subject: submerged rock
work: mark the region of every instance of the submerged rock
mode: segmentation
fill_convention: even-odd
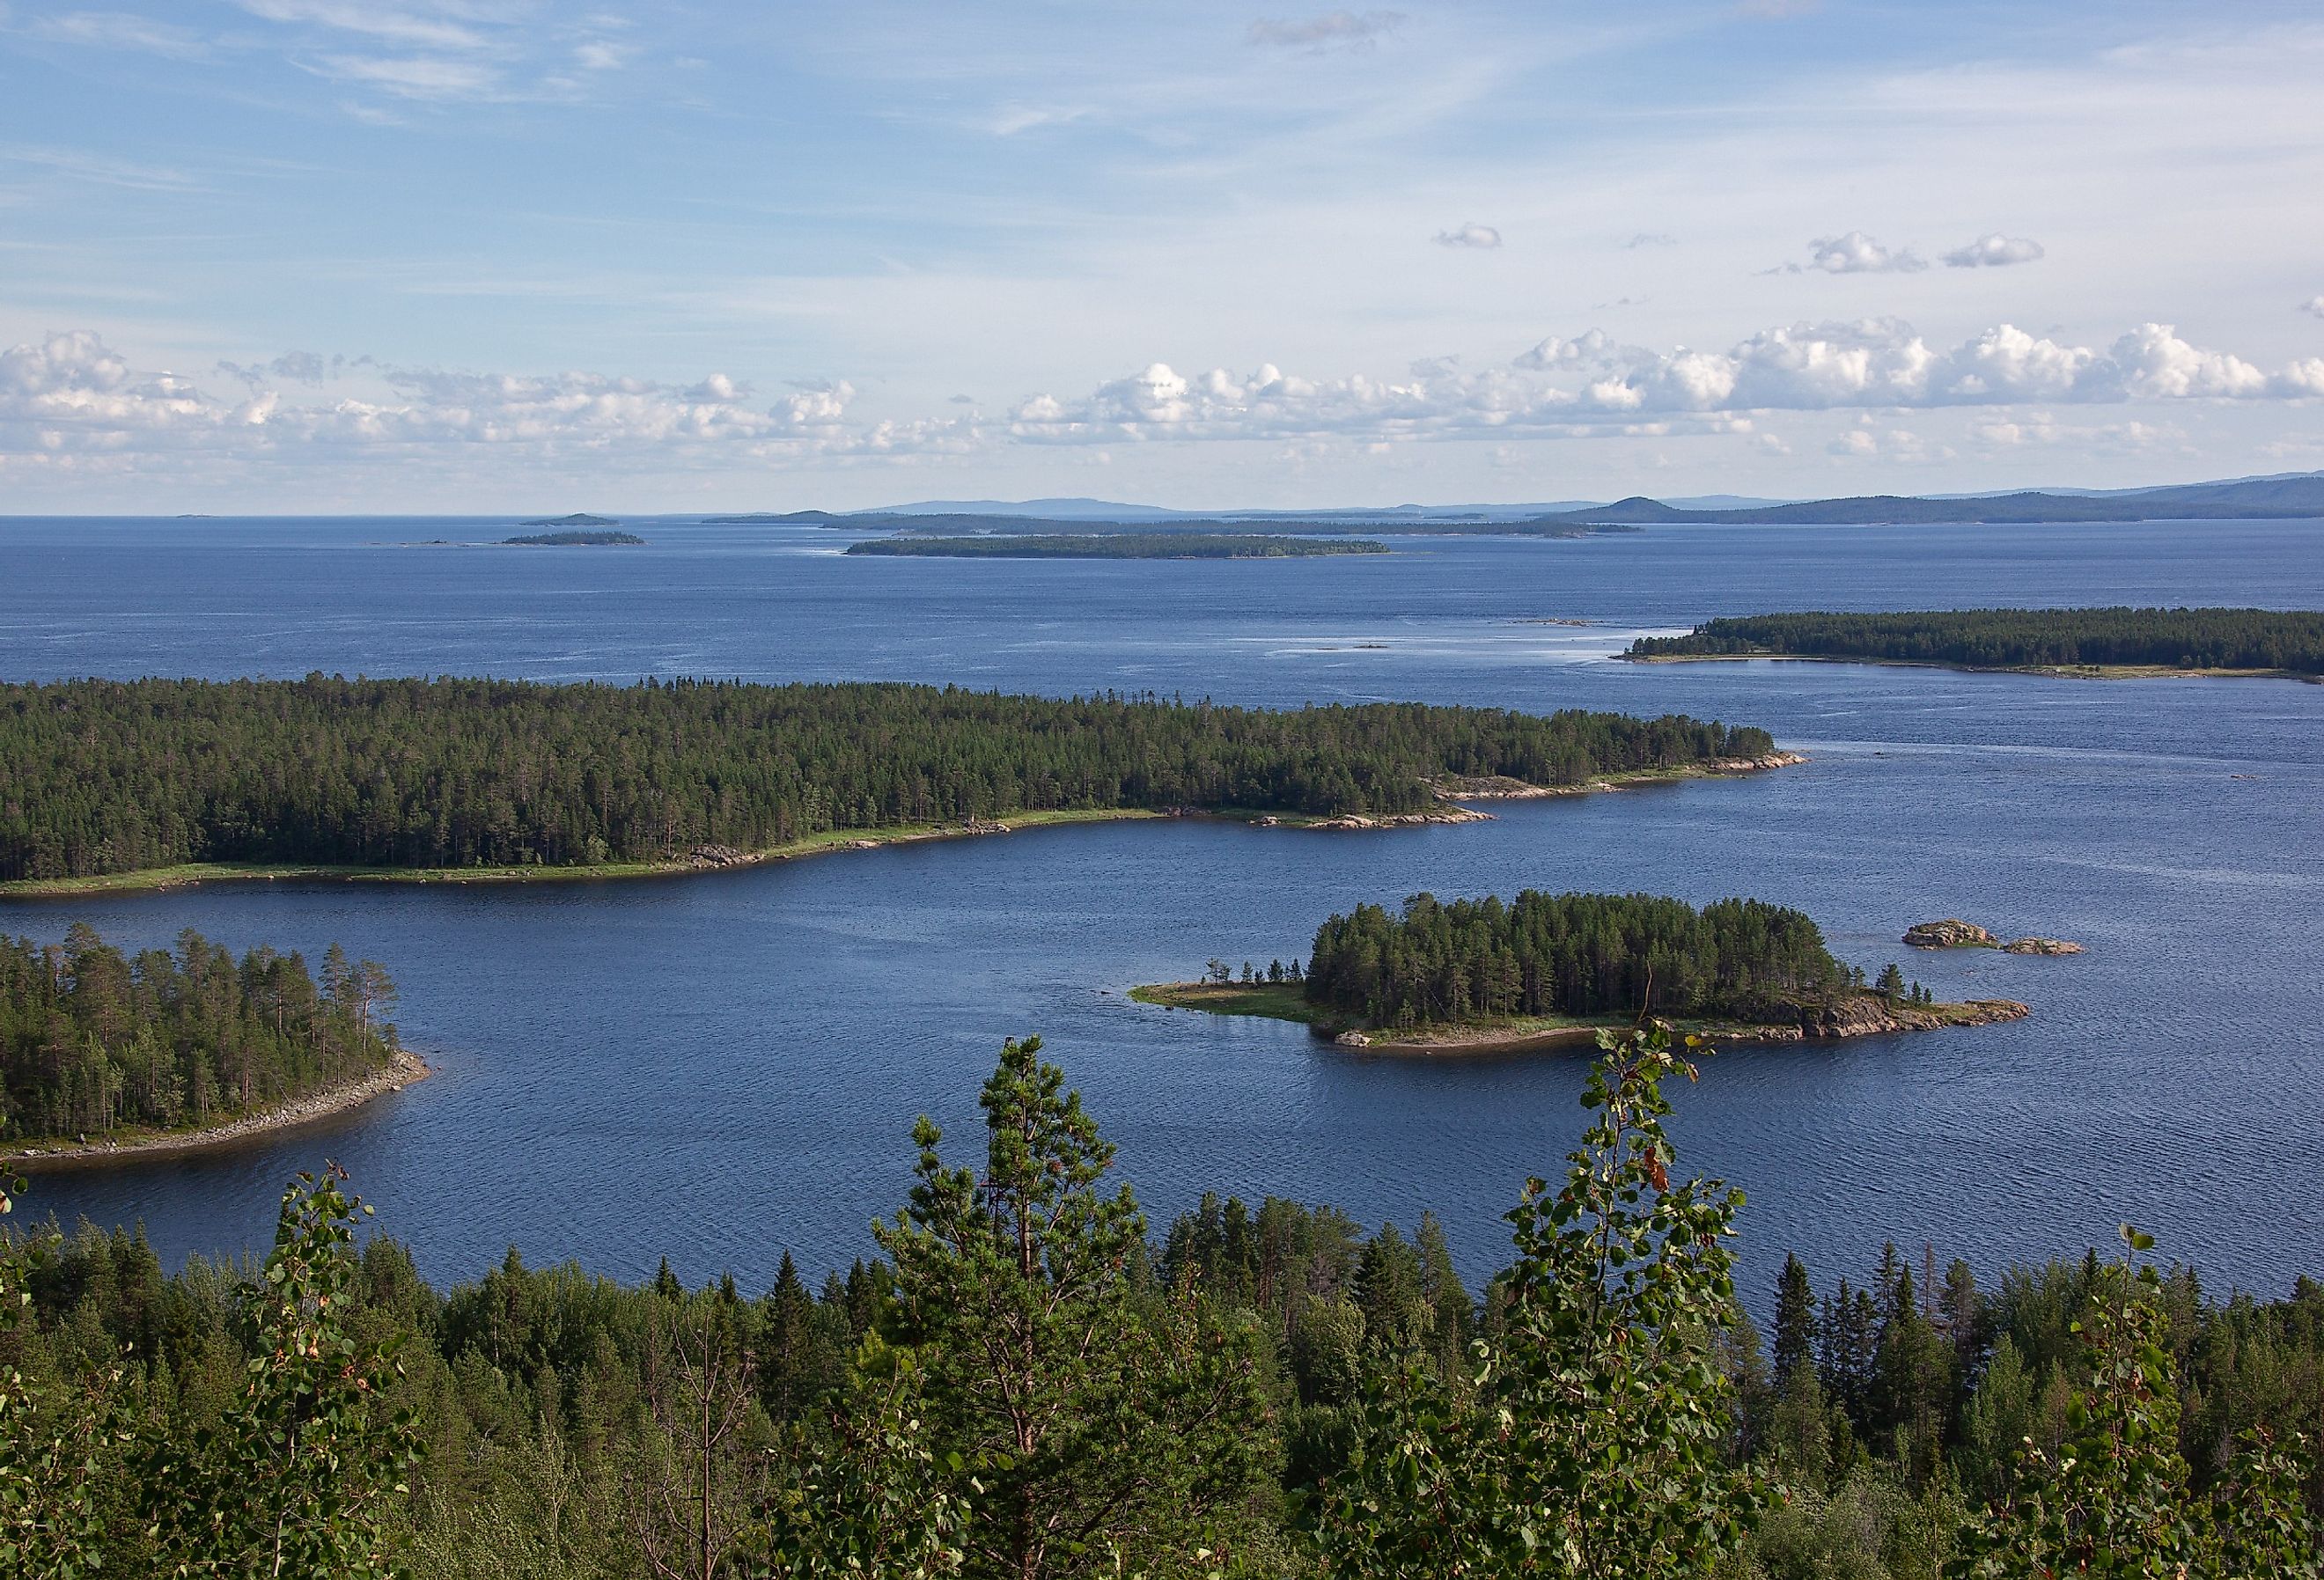
[[[1985,928],[1957,919],[1946,919],[1913,925],[1904,933],[1901,941],[1912,947],[1929,949],[1964,947],[1998,947],[2001,942]]]

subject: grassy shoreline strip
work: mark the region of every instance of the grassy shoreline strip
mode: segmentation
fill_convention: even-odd
[[[404,868],[304,863],[199,863],[83,876],[0,881],[0,901],[64,899],[163,891],[216,882],[285,881],[441,884],[577,882],[669,877],[732,870],[823,854],[1064,825],[1188,818],[1300,829],[1348,827],[1349,820],[1319,814],[1223,808],[1170,813],[1142,807],[1011,812],[977,825],[936,824],[830,830],[723,863],[677,857],[667,861],[454,868]],[[1806,761],[1795,753],[1779,753],[1748,765],[1728,762],[1628,771],[1601,775],[1582,784],[1529,788],[1519,795],[1446,796],[1445,806],[1468,800],[1584,795],[1701,779],[1725,778]],[[1365,827],[1382,827],[1428,818],[1428,814],[1391,814],[1370,819]]]
[[[992,820],[989,826],[926,825],[827,831],[722,864],[679,857],[666,861],[459,868],[403,868],[295,863],[201,863],[117,873],[0,882],[0,900],[63,898],[172,889],[211,882],[308,881],[424,884],[455,884],[599,881],[675,876],[724,871],[844,850],[974,836],[1005,827],[1008,831],[1068,824],[1149,819],[1167,816],[1144,808],[1012,813]]]

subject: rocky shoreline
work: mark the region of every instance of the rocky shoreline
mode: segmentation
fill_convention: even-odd
[[[344,1113],[383,1095],[404,1089],[432,1073],[424,1060],[408,1049],[399,1049],[388,1065],[349,1082],[208,1129],[180,1132],[161,1132],[121,1141],[51,1142],[5,1154],[0,1162],[25,1169],[105,1165],[113,1162],[169,1156],[234,1145],[272,1132],[291,1129]]]
[[[2029,1017],[2030,1006],[2014,1000],[1987,1000],[1914,1005],[1861,992],[1820,1005],[1801,1007],[1796,1022],[1691,1026],[1681,1029],[1711,1043],[1724,1045],[1796,1043],[2007,1022]],[[1362,1029],[1328,1034],[1335,1046],[1373,1053],[1419,1056],[1516,1053],[1593,1045],[1600,1027],[1584,1024],[1524,1032],[1489,1026],[1428,1031],[1407,1035]]]

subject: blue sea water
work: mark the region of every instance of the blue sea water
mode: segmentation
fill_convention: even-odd
[[[2324,686],[2188,679],[2102,683],[1829,664],[1628,665],[1609,660],[1634,634],[1760,609],[2148,603],[2324,607],[2324,526],[2281,522],[1940,528],[1676,527],[1581,541],[1396,540],[1393,556],[1235,563],[844,559],[830,531],[632,521],[649,544],[631,550],[475,547],[514,529],[485,520],[0,521],[0,677],[453,673],[630,681],[642,675],[897,679],[1064,694],[1113,688],[1273,706],[1373,698],[1688,713],[1766,725],[1810,763],[1751,778],[1501,807],[1488,825],[1325,835],[1194,822],[1088,826],[862,853],[685,879],[528,887],[267,884],[0,906],[0,929],[54,938],[77,918],[137,946],[193,928],[234,947],[346,947],[390,964],[403,991],[399,1022],[439,1073],[333,1124],[197,1158],[40,1177],[29,1206],[145,1225],[166,1258],[263,1244],[286,1175],[336,1156],[433,1277],[474,1277],[508,1248],[634,1279],[666,1255],[683,1276],[765,1283],[786,1248],[816,1270],[870,1252],[867,1223],[901,1202],[918,1112],[975,1143],[974,1091],[1004,1037],[1038,1031],[1120,1149],[1120,1167],[1158,1218],[1213,1190],[1333,1202],[1370,1224],[1437,1211],[1472,1278],[1501,1260],[1504,1212],[1527,1173],[1555,1174],[1581,1122],[1575,1057],[1405,1061],[1335,1050],[1296,1028],[1132,1004],[1130,984],[1302,953],[1316,920],[1360,901],[1568,888],[1760,897],[1808,910],[1842,956],[1874,970],[1893,958],[1942,995],[2024,998],[2034,1018],[1993,1028],[1719,1055],[1678,1101],[1682,1161],[1745,1187],[1745,1280],[1760,1300],[1784,1251],[1854,1276],[1892,1239],[1986,1269],[2106,1243],[2127,1217],[2217,1284],[2274,1292],[2324,1267]],[[1896,942],[1907,923],[1945,914],[2085,942],[2083,956],[1921,956]]]

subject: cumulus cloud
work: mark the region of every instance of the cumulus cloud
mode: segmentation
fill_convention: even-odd
[[[592,451],[608,456],[706,448],[761,457],[958,450],[973,438],[973,419],[869,423],[849,416],[856,391],[844,381],[809,385],[761,408],[752,404],[750,385],[717,372],[687,386],[578,372],[527,376],[390,367],[376,370],[387,398],[288,402],[278,389],[254,387],[242,399],[221,398],[173,374],[143,374],[93,333],[75,330],[0,352],[0,454],[153,451],[208,448],[399,452],[414,446],[528,447],[549,452]],[[222,371],[254,384],[261,375],[290,380],[356,365],[295,352],[263,368],[226,363]]]
[[[1942,255],[1942,262],[1949,267],[1964,268],[2008,266],[2039,260],[2045,255],[2045,249],[2037,242],[2027,238],[2008,236],[1997,232],[1989,234]]]
[[[1174,439],[1261,440],[1279,445],[1753,432],[1756,414],[1775,411],[1881,412],[1949,407],[1996,408],[1988,442],[2010,443],[2006,428],[2039,429],[2012,407],[2324,399],[2324,356],[2267,370],[2236,355],[2187,342],[2170,325],[2144,324],[2101,347],[2075,345],[2002,324],[1952,345],[1932,346],[1904,322],[1875,319],[1770,328],[1722,349],[1628,346],[1600,330],[1544,340],[1499,365],[1469,366],[1453,356],[1419,359],[1397,377],[1310,377],[1266,363],[1250,372],[1184,373],[1159,360],[1080,395],[1032,394],[1000,419],[970,407],[945,415],[872,420],[857,411],[857,389],[843,379],[796,384],[770,402],[724,372],[680,384],[586,372],[527,374],[403,367],[293,351],[263,364],[220,363],[217,371],[242,387],[210,390],[176,373],[146,371],[90,331],[67,331],[0,351],[0,463],[32,465],[203,451],[243,458],[309,457],[339,462],[491,448],[611,467],[956,455],[1003,444],[1089,446]],[[1893,419],[1862,424],[1884,457],[1912,455]]]
[[[1932,346],[1907,324],[1888,319],[1771,328],[1724,350],[1654,349],[1620,344],[1600,330],[1541,341],[1501,367],[1466,372],[1443,358],[1416,364],[1403,380],[1305,378],[1268,364],[1245,375],[1220,369],[1190,377],[1160,362],[1074,401],[1039,394],[1011,412],[1012,433],[1029,442],[1090,442],[1131,439],[1290,439],[1306,437],[1471,438],[1527,430],[1548,434],[1745,430],[1749,412],[2006,406],[2020,402],[2088,403],[2204,399],[2244,401],[2324,397],[2324,357],[2296,362],[2272,374],[2236,356],[2189,344],[2170,325],[2144,324],[2103,349],[2067,344],[2003,324],[1950,346]]]
[[[1467,222],[1453,229],[1437,232],[1434,239],[1437,245],[1452,248],[1498,249],[1503,245],[1502,236],[1497,228],[1472,222]]]
[[[1808,243],[1812,255],[1806,264],[1793,263],[1781,266],[1784,273],[1800,273],[1811,269],[1834,274],[1873,273],[1908,273],[1926,269],[1926,262],[1909,249],[1891,250],[1860,230],[1850,230],[1843,235],[1816,238]]]
[[[1374,47],[1379,39],[1399,28],[1407,17],[1393,10],[1375,10],[1358,13],[1342,10],[1302,19],[1261,19],[1251,23],[1247,36],[1250,43],[1319,53],[1335,50],[1360,50]]]
[[[2320,318],[2324,318],[2324,294],[2319,294],[2301,304],[2299,310]]]

